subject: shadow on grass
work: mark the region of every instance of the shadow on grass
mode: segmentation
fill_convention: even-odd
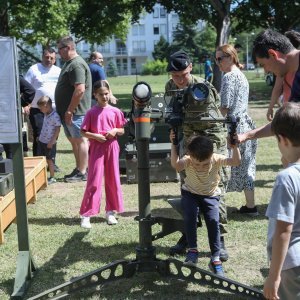
[[[55,287],[66,282],[66,277],[69,281],[69,270],[72,266],[76,265],[77,272],[84,262],[92,262],[98,264],[97,268],[101,268],[109,263],[114,262],[134,253],[137,243],[134,242],[108,246],[93,246],[90,242],[85,240],[89,231],[75,232],[72,237],[68,239],[44,265],[38,266],[38,271],[33,278],[25,299],[33,296]],[[186,298],[197,299],[213,299],[217,300],[226,299],[243,299],[242,297],[236,296],[225,292],[221,294],[219,290],[193,291],[188,286],[189,281],[172,279],[160,276],[157,272],[137,272],[132,278],[119,280],[115,282],[108,282],[101,286],[101,297],[100,290],[95,291],[95,288],[84,288],[81,293],[72,294],[68,299],[141,299],[145,298],[152,299],[172,299],[177,298],[174,293],[175,286],[179,294]],[[13,280],[2,282],[2,289],[8,294],[12,293]],[[157,253],[164,253],[168,255],[169,247],[165,247],[157,246]],[[200,256],[209,258],[209,252],[200,252]],[[78,276],[84,275],[85,271],[79,272]],[[44,224],[43,220],[38,219],[39,223]],[[54,218],[54,222],[58,222],[58,218]],[[177,259],[183,260],[184,256]]]
[[[189,281],[187,281],[167,278],[157,275],[157,273],[140,273],[130,279],[125,279],[121,281],[113,282],[107,284],[101,287],[101,289],[97,291],[91,289],[85,290],[75,295],[72,299],[109,299],[113,300],[126,299],[150,299],[152,300],[157,299],[164,300],[177,299],[183,297],[184,299],[221,300],[233,300],[245,299],[244,297],[236,296],[230,293],[217,290],[196,291],[188,288]],[[127,294],[123,293],[126,288],[127,290]]]
[[[264,165],[266,164],[260,164],[256,165],[256,170],[257,172],[262,171],[271,171],[277,173],[283,168],[280,164],[271,164],[273,165],[268,164]]]
[[[57,153],[64,154],[70,154],[74,152],[70,149],[71,150],[63,149],[57,149]]]
[[[68,272],[69,267],[75,264],[83,264],[85,261],[99,263],[98,269],[111,262],[122,259],[120,255],[125,256],[130,255],[135,248],[135,243],[121,244],[109,246],[94,246],[89,242],[83,239],[90,233],[86,231],[84,232],[76,232],[71,238],[67,240],[62,247],[58,248],[56,252],[50,260],[43,265],[38,267],[38,272],[31,282],[31,284],[27,296],[30,297],[61,284],[67,281],[64,277],[68,277]],[[11,281],[4,283],[6,286],[11,285]],[[78,276],[82,276],[84,272],[79,272]]]
[[[98,268],[102,268],[107,264],[122,259],[133,252],[136,246],[136,243],[121,244],[105,247],[93,247],[90,242],[83,241],[88,232],[77,232],[59,248],[53,257],[45,264],[38,269],[38,272],[32,281],[26,297],[31,297],[52,288],[64,283],[67,276],[67,271],[70,266],[77,263],[86,261],[93,262],[99,262]],[[155,272],[146,272],[137,272],[132,278],[119,280],[115,282],[108,282],[98,287],[102,292],[100,297],[100,290],[96,291],[96,287],[88,288],[83,288],[82,291],[72,295],[67,299],[141,299],[145,297],[151,299],[172,299],[174,295],[174,287],[179,288],[185,297],[192,297],[194,300],[196,296],[202,299],[243,299],[228,293],[221,294],[218,290],[202,292],[192,291],[188,288],[189,281],[172,279],[162,276]],[[209,257],[209,253],[204,252],[199,255]],[[158,251],[163,251],[164,247],[159,247]],[[100,298],[95,298],[98,294]],[[11,284],[11,281],[5,284]],[[202,293],[206,298],[203,298]],[[84,273],[78,275],[84,275]]]
[[[257,207],[259,214],[258,216],[248,216],[250,215],[242,214],[238,213],[237,208],[238,207],[233,207],[227,206],[228,219],[233,220],[239,222],[243,222],[257,220],[266,220],[267,218],[265,215],[266,210],[268,205],[266,204],[262,204],[264,205],[257,205]]]
[[[61,218],[57,217],[47,218],[38,218],[30,217],[29,219],[29,223],[32,224],[43,226],[48,226],[60,224],[71,226],[78,225],[79,227],[80,223],[80,218],[73,218],[75,217],[69,218],[65,217]],[[96,223],[106,223],[106,219],[101,217],[97,217],[99,216],[95,217],[92,217],[91,220],[91,224]]]

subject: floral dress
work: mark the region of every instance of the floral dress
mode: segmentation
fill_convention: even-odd
[[[251,130],[255,128],[255,124],[247,112],[249,91],[249,84],[244,74],[238,69],[225,73],[223,77],[220,94],[221,98],[221,107],[228,109],[228,116],[234,116],[240,118],[237,129],[237,133],[243,133]],[[254,185],[256,166],[255,158],[257,146],[257,140],[249,140],[244,143],[239,145],[239,147],[241,154],[241,163],[239,166],[231,168],[231,177],[228,183],[227,190],[228,192],[235,191],[240,192],[244,190],[254,190]]]

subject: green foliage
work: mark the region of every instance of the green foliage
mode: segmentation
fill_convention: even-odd
[[[280,0],[251,1],[250,1],[240,1],[233,11],[232,15],[237,23],[236,27],[234,29],[235,32],[241,32],[246,30],[250,31],[258,27],[267,28],[272,28],[282,33],[286,31],[294,28],[300,25],[299,15],[300,13],[300,5],[293,0],[288,0],[284,1]]]
[[[111,0],[104,0],[100,1],[96,0],[88,0],[84,1],[77,1],[80,3],[78,9],[77,9],[75,18],[70,23],[71,32],[75,34],[77,38],[86,40],[92,43],[96,43],[100,44],[106,42],[108,38],[112,37],[114,35],[119,38],[124,40],[127,34],[131,18],[130,1],[126,0],[113,0],[113,4]]]
[[[45,46],[54,45],[58,38],[69,33],[69,27],[70,21],[74,19],[76,11],[79,7],[77,1],[59,0],[61,1],[51,0],[28,0],[26,1],[11,1],[14,3],[10,5],[9,14],[9,34],[25,42],[29,45],[33,46],[39,43]]]
[[[117,66],[116,65],[113,61],[109,61],[109,62],[106,69],[105,70],[108,77],[116,77],[118,74]]]
[[[148,59],[144,65],[143,64],[142,75],[157,75],[166,74],[167,62],[164,58],[164,60],[158,60],[160,59],[152,61],[149,60]]]
[[[159,40],[156,44],[152,53],[152,55],[154,59],[155,60],[159,59],[162,60],[168,57],[170,53],[169,44],[165,38],[161,35]]]
[[[23,75],[24,75],[33,64],[37,63],[37,62],[33,57],[28,55],[28,54],[23,51],[19,50],[18,53],[18,61],[19,73]],[[32,47],[26,46],[28,47],[25,47],[26,52],[28,51],[28,52],[33,54],[37,57],[41,56],[40,55],[36,49]]]
[[[172,47],[176,49],[180,49],[184,50],[189,53],[191,58],[197,59],[198,58],[199,60],[200,52],[200,47],[199,43],[200,39],[199,31],[198,31],[196,26],[194,25],[179,24],[176,29],[174,33],[174,38],[173,42]]]
[[[19,40],[21,40],[29,45],[33,46],[38,43],[47,46],[56,44],[57,39],[64,35],[70,34],[70,32],[76,36],[77,41],[84,39],[91,43],[97,42],[99,44],[103,43],[110,37],[114,35],[120,38],[125,38],[128,31],[129,25],[131,18],[130,7],[130,1],[122,0],[115,0],[113,4],[110,0],[97,1],[93,0],[79,1],[81,0],[62,0],[58,1],[54,0],[29,0],[23,1],[13,0],[1,2],[0,10],[1,14],[0,19],[0,33],[2,35],[7,25],[9,35],[14,36]],[[1,17],[7,12],[7,18]],[[6,26],[1,23],[7,22]]]

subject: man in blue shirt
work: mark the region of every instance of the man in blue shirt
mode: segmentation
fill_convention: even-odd
[[[213,77],[213,71],[211,63],[211,61],[208,56],[205,56],[205,61],[204,65],[205,69],[205,80],[210,82],[211,83],[212,83]]]
[[[105,71],[103,65],[103,55],[99,52],[95,52],[92,52],[89,59],[90,62],[89,67],[91,72],[92,78],[92,87],[96,81],[102,80],[106,80],[106,76]],[[92,92],[92,105],[97,104]]]

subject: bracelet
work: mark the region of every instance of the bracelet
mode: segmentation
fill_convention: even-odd
[[[66,111],[65,114],[73,115],[71,114],[74,114],[70,111]]]

